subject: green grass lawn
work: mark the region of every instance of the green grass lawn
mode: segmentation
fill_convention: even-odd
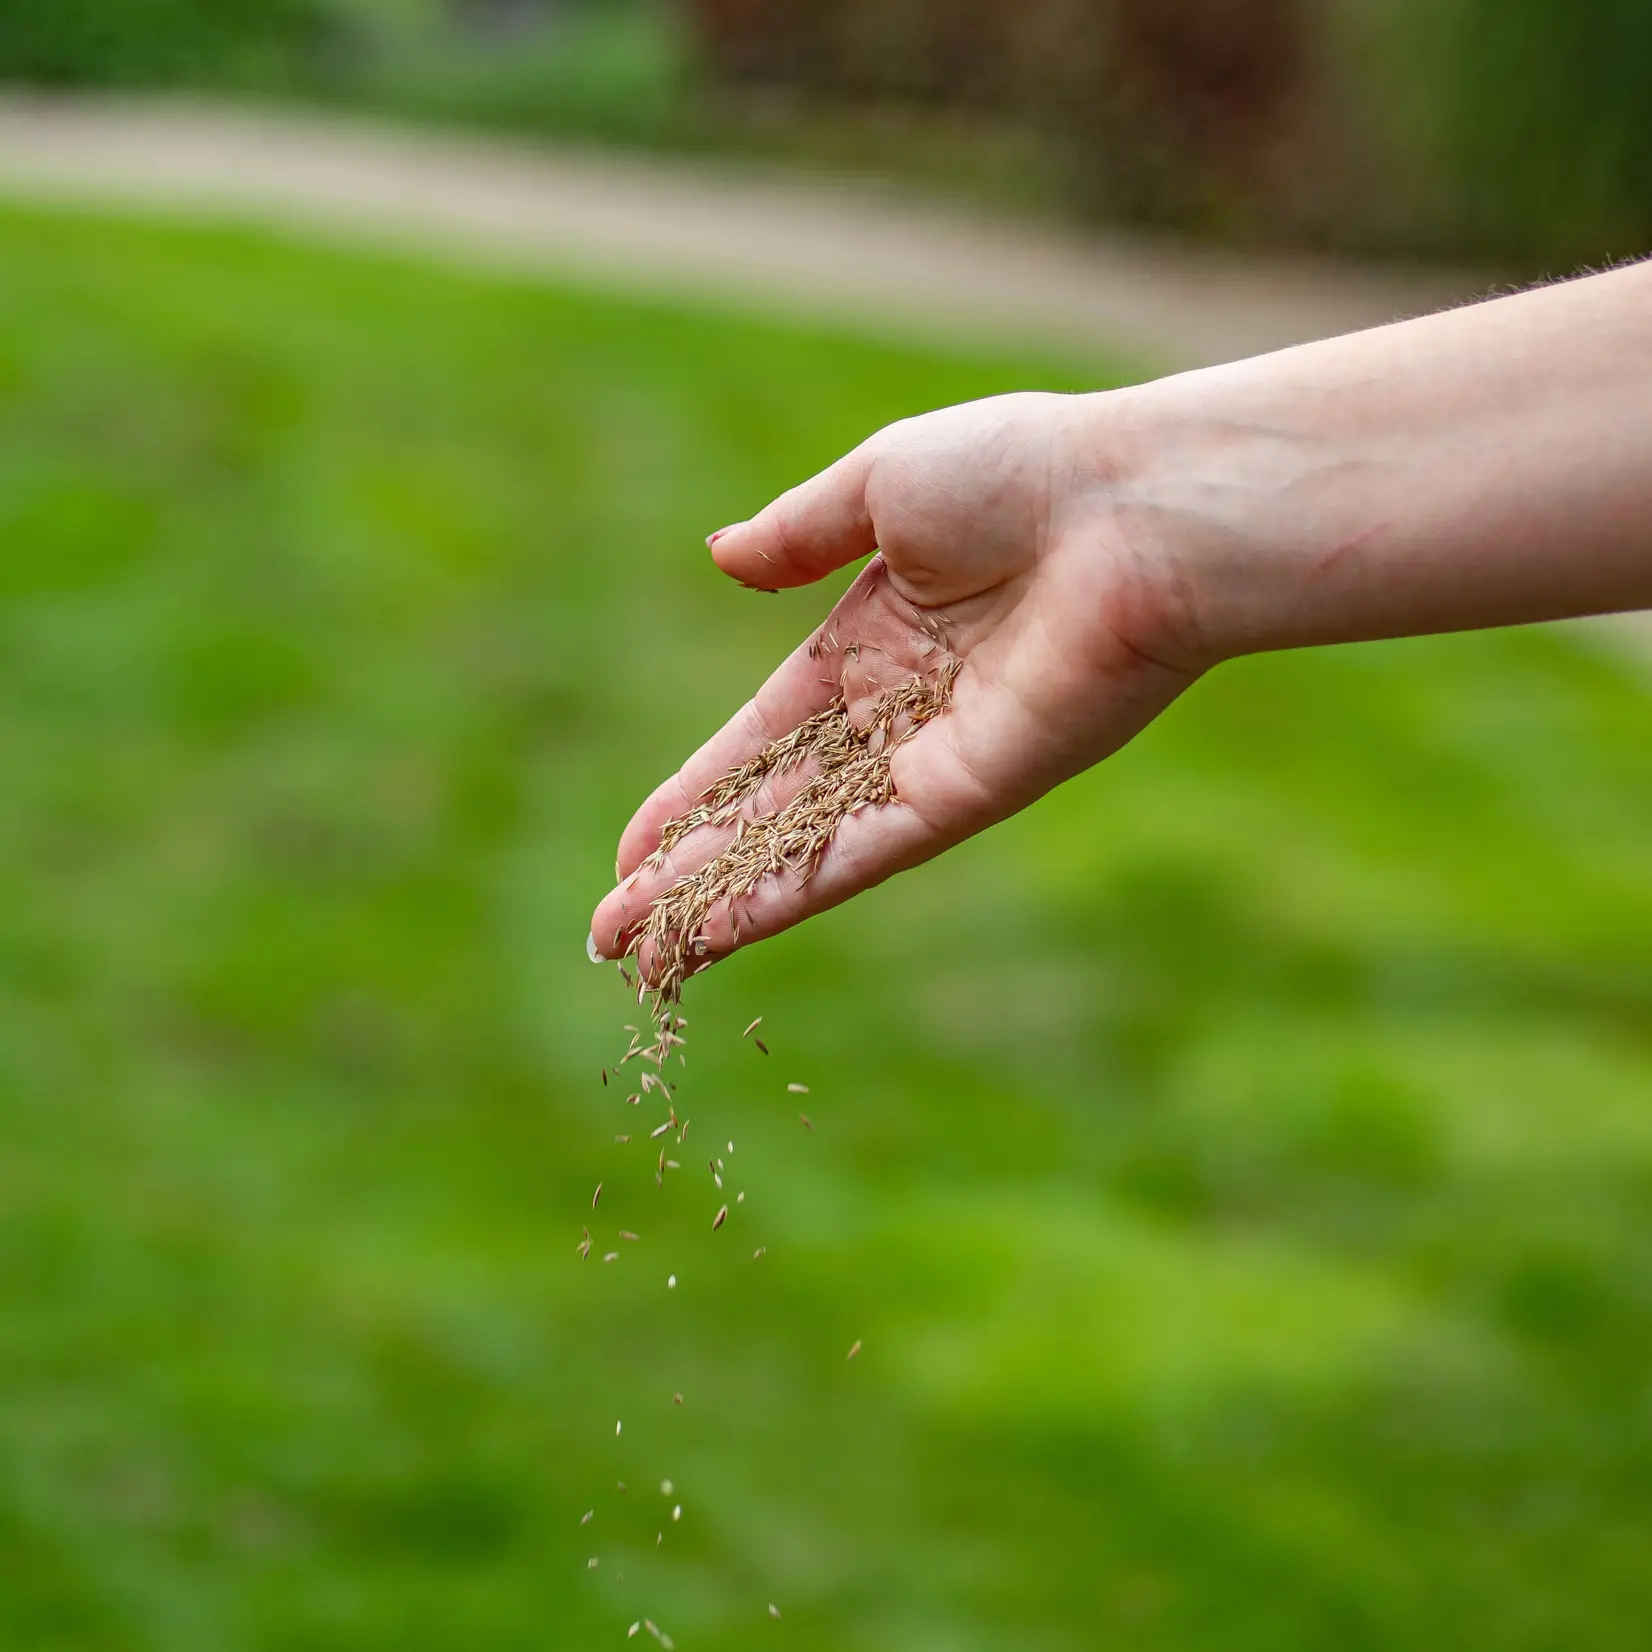
[[[754,599],[715,576],[700,540],[893,416],[1018,384],[1079,385],[1094,369],[938,356],[202,231],[0,214],[0,1644],[22,1650],[615,1649],[644,1614],[693,1649],[894,1652],[1644,1647],[1652,1609],[1652,705],[1645,669],[1535,632],[1277,657],[1222,669],[1122,757],[976,844],[695,983],[684,1171],[657,1194],[635,1114],[598,1081],[635,1012],[581,943],[628,809],[821,612],[821,593]],[[705,1156],[731,1139],[735,1216],[715,1237]],[[575,1257],[584,1223],[618,1264]],[[770,1060],[738,1036],[762,1012]],[[807,1134],[785,1083],[811,1084]]]

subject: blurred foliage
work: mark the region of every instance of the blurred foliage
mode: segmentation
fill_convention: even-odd
[[[1640,0],[1223,0],[1029,0],[1010,8],[963,0],[836,0],[817,5],[769,5],[760,0],[690,0],[712,65],[730,84],[789,85],[818,98],[960,107],[1016,121],[1039,134],[1066,199],[1091,211],[1154,220],[1208,233],[1569,264],[1639,254],[1652,245],[1652,10]]]
[[[328,0],[0,0],[0,77],[46,84],[117,86],[136,84],[265,84],[289,81],[315,71],[333,45],[335,19]]]
[[[635,1014],[615,975],[584,962],[583,929],[629,807],[814,623],[826,592],[751,598],[715,575],[700,539],[892,417],[997,389],[1094,383],[1096,364],[967,360],[215,233],[0,214],[0,1575],[0,1644],[61,1652],[616,1647],[645,1612],[694,1648],[1211,1651],[1640,1649],[1652,1607],[1652,864],[1646,663],[1522,632],[1280,656],[1224,667],[1122,755],[986,837],[696,981],[680,1106],[694,1120],[686,1169],[658,1194],[636,1112],[598,1078]],[[720,1234],[704,1158],[723,1143],[741,1204]],[[585,1223],[618,1263],[575,1259]],[[785,1082],[811,1083],[805,1133]],[[760,1012],[772,1058],[739,1037]]]
[[[1389,218],[1433,246],[1489,247],[1530,263],[1593,264],[1652,252],[1652,7],[1639,0],[1391,0],[1374,60],[1383,67],[1362,98],[1378,128],[1389,131],[1400,191],[1388,184]]]
[[[1491,258],[1528,272],[1635,255],[1652,246],[1652,9],[1641,0],[1107,0],[1023,0],[1012,8],[977,0],[260,0],[0,0],[0,77],[54,85],[180,84],[300,95],[423,118],[625,141],[766,151],[817,163],[858,165],[1021,202],[1166,224],[1221,237]]]

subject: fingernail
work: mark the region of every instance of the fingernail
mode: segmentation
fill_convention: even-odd
[[[725,535],[741,524],[735,523],[719,529],[707,537],[706,542],[708,548],[712,547]]]
[[[594,938],[594,934],[588,934],[587,943],[587,956],[592,963],[600,964],[606,961],[603,955],[599,950]]]

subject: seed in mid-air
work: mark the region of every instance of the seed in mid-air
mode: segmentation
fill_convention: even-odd
[[[759,1246],[752,1256],[754,1261],[761,1259],[766,1253],[766,1246]]]
[[[629,1144],[631,1137],[628,1135],[616,1135],[614,1139],[616,1144]]]
[[[611,1263],[619,1260],[619,1253],[615,1252],[605,1254],[603,1258],[605,1263]]]
[[[790,1082],[787,1087],[789,1093],[796,1094],[810,1094],[810,1089],[808,1085],[796,1082]]]
[[[805,1129],[812,1132],[814,1127],[811,1120],[807,1114],[800,1113],[799,1118]]]
[[[622,1420],[616,1422],[616,1437],[618,1437],[622,1434],[623,1424]]]
[[[601,1080],[604,1087],[606,1087],[608,1083],[608,1072],[605,1066],[601,1073]]]
[[[674,1491],[674,1483],[668,1479],[661,1482],[661,1495],[668,1498],[672,1496]]]
[[[717,1231],[726,1222],[729,1212],[729,1207],[725,1204],[719,1210],[712,1223],[712,1231]]]
[[[768,1048],[761,1038],[754,1038],[753,1042],[755,1046],[760,1052],[766,1056],[770,1053]]]
[[[585,1513],[580,1520],[581,1527],[588,1525],[594,1519],[594,1509]]]
[[[682,1515],[682,1508],[680,1504],[673,1507],[672,1518],[673,1522],[680,1522]]]
[[[771,1602],[768,1606],[768,1611],[771,1618],[778,1620],[782,1617],[778,1606]]]
[[[679,1407],[683,1407],[684,1401],[681,1392],[673,1394],[673,1403]]]
[[[591,1557],[588,1561],[588,1569],[593,1570],[597,1569],[601,1563],[599,1557]]]
[[[599,1182],[593,1195],[592,1204],[593,1210],[597,1208],[603,1189],[603,1184]]]
[[[621,1230],[618,1235],[618,1238],[623,1241],[634,1242],[640,1242],[640,1236],[632,1232]]]
[[[668,1289],[676,1290],[677,1284],[677,1278],[674,1274],[668,1277]]]
[[[749,1037],[762,1023],[763,1018],[761,1015],[751,1021],[744,1031],[741,1037]]]
[[[863,1345],[860,1340],[856,1340],[850,1349],[846,1357],[847,1361],[853,1361],[861,1351]]]

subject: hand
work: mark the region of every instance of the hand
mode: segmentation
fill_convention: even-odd
[[[718,853],[731,829],[703,828],[675,846],[663,867],[643,867],[668,819],[686,812],[715,780],[843,695],[854,718],[883,690],[932,666],[937,629],[962,662],[951,709],[894,751],[896,803],[848,818],[811,877],[780,875],[764,882],[737,915],[714,911],[704,936],[712,956],[778,932],[993,824],[1123,745],[1175,697],[1200,668],[1183,643],[1176,578],[1166,559],[1133,551],[1113,507],[1113,479],[1134,439],[1119,394],[1097,396],[1013,395],[943,410],[891,426],[745,523],[712,536],[712,552],[722,570],[748,586],[770,589],[803,585],[877,551],[818,632],[786,660],[745,707],[642,805],[620,839],[617,868],[622,883],[599,905],[592,924],[593,950],[618,957],[656,894]],[[763,812],[782,805],[799,776],[760,793]]]

